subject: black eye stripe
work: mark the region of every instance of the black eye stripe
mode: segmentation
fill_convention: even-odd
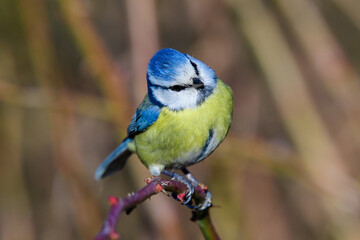
[[[199,72],[197,66],[194,62],[190,61],[191,65],[194,67],[196,75],[199,75]]]
[[[193,86],[194,85],[175,85],[168,87],[158,85],[154,84],[153,84],[149,82],[149,84],[148,82],[150,88],[157,88],[165,90],[170,90],[178,92],[184,90]]]
[[[175,85],[168,88],[170,89],[170,90],[178,92],[183,90],[189,87],[189,85]]]

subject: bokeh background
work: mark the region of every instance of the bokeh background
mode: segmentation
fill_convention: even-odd
[[[220,78],[232,87],[235,99],[233,124],[227,139],[206,161],[190,168],[194,175],[211,189],[215,206],[211,211],[215,226],[224,239],[266,240],[307,239],[335,240],[360,239],[360,160],[360,0],[351,0],[139,0],[0,0],[0,239],[55,239],[92,239],[100,228],[108,210],[107,195],[123,196],[145,185],[144,180],[150,174],[133,155],[123,171],[99,182],[92,178],[97,166],[117,145],[125,135],[126,128],[134,111],[146,93],[146,67],[151,56],[161,48],[170,47],[190,54],[211,66]],[[190,221],[191,211],[163,194],[158,194],[137,208],[128,216],[122,215],[117,227],[124,239],[202,239],[199,229]]]

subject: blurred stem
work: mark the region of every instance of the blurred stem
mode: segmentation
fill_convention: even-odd
[[[58,2],[61,8],[63,14],[68,23],[69,28],[71,29],[76,41],[84,56],[84,59],[88,65],[88,67],[98,84],[109,101],[109,112],[113,117],[119,132],[123,133],[127,125],[130,118],[129,105],[129,96],[125,86],[127,86],[124,80],[117,71],[110,57],[99,36],[96,32],[88,16],[84,6],[80,0],[59,0]]]
[[[50,111],[52,107],[56,107],[56,111],[63,113],[67,112],[65,111],[65,106],[59,106],[61,105],[53,106],[47,99],[44,92],[41,88],[27,88],[25,87],[21,88],[14,84],[0,80],[0,101],[10,105],[16,106],[24,108],[35,109],[40,109],[46,111]],[[84,93],[69,91],[63,91],[53,90],[54,94],[60,99],[69,98],[72,102],[71,107],[74,114],[82,116],[107,122],[111,122],[110,116],[105,111],[103,106],[107,104],[106,99],[101,98],[96,96]]]
[[[131,47],[131,55],[132,77],[133,81],[131,81],[132,91],[136,103],[140,103],[147,91],[146,76],[147,65],[149,60],[159,47],[158,30],[156,18],[156,8],[154,0],[126,0],[127,14]]]
[[[360,32],[360,13],[359,15],[360,9],[360,1],[356,0],[330,0],[332,1],[340,8],[346,13],[347,17],[349,17],[356,26]]]
[[[277,146],[274,144],[270,144],[264,140],[256,139],[258,140],[244,138],[240,139],[230,135],[225,140],[221,145],[221,151],[216,151],[214,154],[220,158],[224,158],[229,155],[234,161],[230,161],[226,164],[230,169],[234,169],[237,171],[241,171],[241,169],[235,169],[239,167],[236,159],[239,159],[243,161],[249,161],[256,162],[260,165],[272,170],[273,173],[276,174],[288,177],[288,178],[307,185],[306,180],[302,178],[304,171],[302,167],[299,163],[299,157],[292,150],[282,146]],[[244,164],[240,164],[241,168]]]
[[[302,75],[290,50],[275,20],[262,1],[258,0],[241,0],[231,2],[242,19],[239,23],[249,41],[271,91],[284,122],[302,158],[304,166],[312,181],[318,189],[318,194],[333,224],[340,227],[332,233],[339,238],[354,239],[359,235],[359,220],[356,214],[359,210],[359,194],[357,190],[355,181],[347,173],[339,150],[330,137],[320,116],[315,107]]]
[[[49,31],[48,20],[46,13],[46,6],[42,0],[18,0],[20,10],[29,45],[29,53],[36,79],[43,93],[45,100],[49,104],[49,108],[45,109],[51,124],[52,143],[56,165],[64,180],[68,185],[73,202],[76,210],[72,213],[82,238],[89,239],[92,234],[88,229],[92,229],[99,224],[100,216],[100,212],[99,205],[93,191],[91,190],[89,181],[84,172],[85,167],[80,154],[74,115],[71,109],[71,104],[66,95],[62,95],[61,99],[53,89],[63,89],[61,73],[58,69],[54,49]],[[57,109],[64,109],[65,114],[60,114]],[[86,218],[78,212],[87,212]],[[79,201],[86,198],[86,202]]]
[[[34,231],[33,213],[30,202],[24,171],[22,140],[23,124],[24,119],[22,109],[15,105],[9,105],[1,103],[0,106],[0,150],[2,159],[0,162],[0,190],[1,194],[0,201],[0,221],[2,225],[0,235],[0,239],[27,239],[32,240],[36,238]],[[12,98],[16,101],[17,96],[13,94]]]
[[[305,0],[295,0],[291,1],[283,0],[277,0],[282,11],[289,23],[296,36],[296,38],[300,43],[309,60],[310,64],[328,92],[336,102],[341,106],[343,123],[335,128],[342,128],[337,131],[345,132],[346,130],[348,142],[356,145],[360,145],[360,128],[359,124],[360,118],[360,79],[352,67],[337,41],[332,34],[320,12],[316,5],[313,1]]]
[[[277,0],[278,3],[289,24],[296,35],[296,40],[299,41],[318,76],[322,80],[324,85],[333,96],[341,103],[345,110],[350,107],[353,107],[353,110],[359,111],[360,97],[360,88],[359,77],[352,68],[350,63],[336,40],[330,30],[315,3],[309,0],[297,0],[291,1],[281,0]]]

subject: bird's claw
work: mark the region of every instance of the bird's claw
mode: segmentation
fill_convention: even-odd
[[[186,184],[188,189],[187,188],[187,193],[184,199],[184,202],[182,204],[186,205],[187,204],[191,201],[192,197],[192,196],[194,193],[194,188],[192,184],[191,183],[190,181],[188,185],[188,183],[184,183]]]
[[[191,200],[195,190],[194,191],[194,187],[191,182],[191,181],[184,177],[185,176],[180,175],[176,175],[172,178],[179,181],[183,183],[187,186],[187,190],[186,194],[184,193],[178,195],[177,198],[177,199],[181,201],[183,205],[187,205]]]
[[[170,177],[174,180],[176,180],[186,185],[187,187],[187,192],[176,195],[177,194],[173,194],[173,197],[182,202],[183,205],[187,205],[189,208],[194,209],[201,211],[205,210],[210,207],[212,206],[212,197],[211,193],[207,190],[207,187],[203,185],[198,183],[194,177],[185,169],[186,170],[183,169],[184,173],[188,176],[186,177],[184,176],[179,174],[164,170],[163,169],[161,173]],[[195,191],[193,184],[193,183],[197,183],[196,187],[197,186],[200,186],[205,192],[205,199],[201,204],[194,206],[191,203],[192,197]]]
[[[195,206],[191,205],[193,204],[188,203],[187,206],[188,207],[191,209],[193,209],[199,211],[203,211],[211,207],[212,205],[212,196],[210,192],[208,191],[206,191],[206,194],[205,199],[202,203]]]
[[[191,181],[182,175],[164,170],[163,169],[162,174],[169,176],[174,180],[176,180],[186,185],[187,187],[187,192],[185,196],[177,196],[177,199],[183,202],[182,203],[182,204],[187,205],[191,200],[195,190],[194,191],[194,186],[193,186]]]

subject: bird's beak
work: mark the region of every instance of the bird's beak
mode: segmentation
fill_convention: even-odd
[[[196,89],[203,89],[204,87],[204,83],[199,79],[201,78],[193,78],[193,87]]]

